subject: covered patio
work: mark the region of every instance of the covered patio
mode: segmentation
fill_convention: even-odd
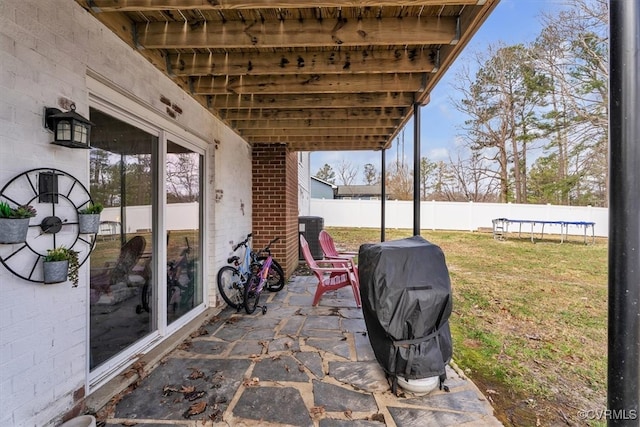
[[[290,275],[297,264],[298,202],[298,152],[328,150],[383,150],[390,147],[394,138],[413,117],[413,127],[420,127],[419,108],[429,102],[429,94],[497,4],[498,0],[394,0],[372,1],[331,0],[316,1],[176,0],[147,1],[127,0],[76,0],[90,13],[170,78],[188,94],[251,144],[253,152],[253,230],[257,247],[266,244],[274,233],[283,237],[274,252]],[[167,99],[167,113],[176,115]],[[419,165],[419,151],[413,155]]]
[[[130,379],[135,379],[135,387],[125,391],[112,401],[108,393],[97,393],[88,399],[90,409],[97,412],[97,419],[109,425],[132,423],[139,425],[157,425],[168,422],[181,423],[198,420],[198,425],[267,426],[285,425],[300,426],[395,426],[399,427],[446,426],[501,426],[488,400],[454,363],[447,367],[446,391],[437,389],[428,394],[399,391],[398,396],[392,393],[384,372],[376,359],[369,340],[362,310],[356,307],[350,290],[346,288],[325,295],[316,307],[311,306],[317,282],[313,276],[295,275],[282,291],[264,296],[268,313],[249,316],[228,308],[209,318],[175,349],[158,361],[144,356],[130,372]],[[139,377],[148,364],[157,366],[152,372]]]

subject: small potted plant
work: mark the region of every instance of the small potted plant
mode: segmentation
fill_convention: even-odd
[[[100,223],[100,214],[103,209],[103,205],[99,203],[89,202],[89,205],[85,208],[78,211],[78,215],[79,231],[80,234],[93,234],[98,232]]]
[[[31,205],[24,205],[13,208],[6,202],[0,202],[0,243],[7,244],[20,243],[26,240],[30,218],[36,216],[36,211]]]
[[[78,275],[79,263],[78,252],[63,246],[47,250],[47,254],[44,258],[43,266],[44,272],[44,284],[58,283],[70,280],[75,288],[78,284]]]

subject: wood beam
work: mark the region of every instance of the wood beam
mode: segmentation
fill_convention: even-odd
[[[230,122],[239,121],[278,120],[290,120],[294,119],[303,120],[339,120],[372,119],[402,119],[405,115],[405,109],[401,108],[374,108],[370,109],[333,109],[301,110],[291,109],[281,110],[277,109],[249,110],[223,110],[220,115],[224,119]]]
[[[240,133],[243,137],[253,139],[264,137],[281,137],[285,134],[288,138],[302,136],[326,136],[330,135],[336,137],[340,136],[347,137],[358,137],[363,135],[374,136],[386,139],[391,132],[387,129],[373,128],[368,129],[364,128],[356,129],[336,129],[322,128],[306,129],[297,128],[295,129],[289,129],[284,133],[279,129],[248,129],[240,131]]]
[[[456,39],[456,19],[452,17],[439,17],[425,16],[415,17],[368,19],[342,19],[271,21],[229,21],[225,23],[204,21],[200,23],[152,22],[137,25],[135,31],[139,45],[147,49],[171,49],[199,48],[208,49],[254,48],[337,47],[383,45],[415,45],[450,44]]]
[[[267,95],[258,94],[232,95],[215,95],[209,96],[208,103],[209,107],[216,110],[235,109],[251,109],[270,108],[295,109],[320,108],[361,108],[384,107],[403,107],[410,106],[414,102],[412,93],[404,92],[387,92],[385,93],[351,93],[347,95],[343,94],[301,94],[281,95],[277,94]]]
[[[481,6],[477,6],[465,7],[460,17],[460,26],[461,42],[442,46],[440,50],[440,67],[432,76],[428,81],[426,85],[427,89],[417,96],[417,101],[422,105],[426,105],[428,94],[434,89],[436,85],[464,48],[466,44],[470,40],[497,5],[499,0],[488,0]]]
[[[346,141],[337,141],[324,143],[321,141],[305,141],[303,142],[290,142],[286,144],[290,151],[366,151],[376,151],[385,148],[389,148],[390,144],[385,141],[360,142]]]
[[[198,95],[239,94],[249,94],[253,93],[270,94],[332,93],[360,93],[383,92],[414,92],[419,91],[424,87],[428,74],[387,74],[365,75],[314,75],[253,76],[237,76],[229,78],[221,77],[197,77],[192,80],[192,93]]]
[[[405,73],[433,72],[434,66],[435,50],[416,48],[400,48],[392,50],[328,51],[287,52],[277,53],[269,52],[215,53],[203,54],[189,53],[171,54],[168,58],[170,72],[176,76],[262,75],[287,74],[318,74]]]
[[[355,128],[366,129],[371,128],[386,129],[388,133],[398,125],[400,119],[393,119],[381,118],[379,119],[360,119],[338,120],[334,119],[328,120],[306,119],[264,120],[231,121],[230,123],[234,128],[239,130],[250,129],[266,129],[272,131],[277,131],[280,133],[287,132],[294,129],[346,129]]]
[[[280,142],[286,144],[296,142],[301,142],[332,143],[349,142],[365,144],[383,144],[386,139],[385,137],[375,136],[371,136],[364,134],[349,136],[315,135],[306,136],[298,135],[269,136],[259,137],[252,137],[247,139],[253,143],[269,143]]]
[[[367,7],[390,6],[429,6],[452,5],[466,5],[481,4],[482,0],[354,0],[223,0],[90,0],[77,0],[82,4],[92,8],[94,12],[123,12],[177,10],[222,10],[245,9],[280,8],[294,9],[299,8],[334,7]]]

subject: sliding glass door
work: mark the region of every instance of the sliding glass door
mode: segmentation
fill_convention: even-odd
[[[191,145],[161,129],[132,120],[128,121],[91,107],[90,118],[93,123],[90,159],[90,192],[94,201],[104,206],[96,245],[90,260],[90,369],[101,372],[109,369],[125,356],[131,356],[136,343],[153,334],[165,333],[166,326],[184,317],[203,302],[202,239],[204,155]]]
[[[154,257],[153,241],[156,228],[153,222],[155,206],[153,195],[156,191],[158,137],[95,109],[91,109],[91,120],[95,124],[92,131],[92,149],[90,155],[90,192],[94,201],[104,206],[96,245],[90,259],[90,368],[96,367],[158,328],[148,296],[152,295],[156,284],[151,274]]]
[[[171,323],[202,302],[201,222],[202,218],[202,206],[201,201],[203,156],[170,140],[167,143],[166,168],[166,200],[167,254],[167,321]]]

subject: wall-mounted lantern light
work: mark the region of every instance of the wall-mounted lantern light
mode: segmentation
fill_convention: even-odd
[[[90,131],[93,123],[83,117],[75,112],[75,104],[71,104],[71,110],[67,112],[63,112],[56,108],[45,107],[44,117],[45,123],[45,127],[54,133],[54,140],[52,144],[73,148],[81,148],[90,149]]]

